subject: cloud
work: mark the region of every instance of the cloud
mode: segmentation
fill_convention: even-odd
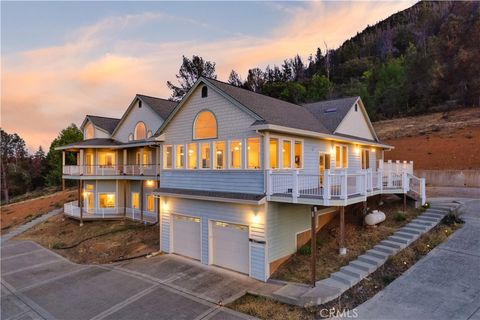
[[[182,55],[190,56],[195,54],[217,63],[217,73],[220,79],[226,79],[232,68],[244,76],[249,68],[277,64],[298,53],[304,58],[326,42],[332,49],[364,28],[412,4],[403,2],[345,2],[335,3],[309,2],[296,5],[277,3],[268,3],[274,8],[283,12],[286,20],[281,26],[271,31],[250,35],[241,33],[210,41],[186,39],[160,43],[144,41],[139,38],[125,39],[120,36],[127,31],[141,32],[143,28],[151,28],[153,23],[159,20],[189,25],[214,31],[208,23],[158,12],[109,17],[89,26],[78,29],[67,35],[63,44],[2,56],[2,127],[9,132],[17,132],[25,139],[31,152],[41,144],[46,149],[59,131],[72,122],[80,124],[86,114],[93,114],[120,117],[136,92],[168,98],[169,92],[165,85],[167,80],[174,80],[180,64]]]

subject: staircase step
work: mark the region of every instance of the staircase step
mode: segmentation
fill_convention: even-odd
[[[398,250],[398,248],[394,248],[387,246],[386,246],[379,244],[380,245],[376,245],[373,247],[375,250],[383,252],[389,255],[395,254]]]
[[[435,219],[441,220],[444,216],[445,215],[430,213],[425,213],[421,215],[423,216],[421,217],[425,217]]]
[[[428,227],[432,225],[433,224],[425,221],[418,220],[418,218],[413,220],[412,219],[411,223],[421,225],[427,226]]]
[[[400,230],[398,231],[393,234],[393,236],[403,238],[409,240],[414,238],[416,236],[410,233],[402,232]]]
[[[439,218],[435,218],[427,217],[422,215],[422,216],[417,217],[416,219],[418,220],[430,222],[434,222],[435,223],[439,221],[441,219]]]
[[[446,216],[444,215],[448,212],[445,212],[441,211],[443,212],[437,211],[428,210],[426,211],[421,215],[435,216],[440,217]]]
[[[426,229],[426,227],[422,225],[412,224],[410,223],[406,225],[403,227],[407,228],[420,231],[421,232],[425,231]]]
[[[360,279],[359,277],[355,277],[341,271],[339,271],[330,275],[330,278],[334,279],[340,282],[342,282],[350,286],[352,286],[361,280]]]
[[[365,263],[367,263],[373,265],[377,267],[384,263],[385,259],[380,259],[375,257],[371,255],[367,255],[363,254],[365,255],[360,255],[357,259]]]
[[[349,285],[343,282],[341,282],[332,278],[329,278],[319,281],[321,283],[328,286],[341,289],[342,291],[348,289],[349,287]]]
[[[388,239],[388,240],[399,243],[404,244],[408,244],[409,242],[409,240],[407,239],[394,236],[390,236]]]
[[[349,264],[349,265],[354,268],[359,269],[366,272],[372,272],[377,269],[378,266],[377,266],[373,264],[364,262],[357,259],[358,260],[352,261]]]
[[[367,275],[368,275],[368,271],[363,270],[347,265],[348,266],[341,267],[341,269],[340,270],[345,273],[354,277],[361,278],[362,278]]]
[[[380,251],[379,251],[375,249],[371,249],[366,251],[365,255],[376,257],[376,258],[386,260],[389,256],[390,255],[384,252]]]
[[[387,240],[382,240],[379,244],[388,247],[390,247],[394,249],[400,249],[402,248],[402,244],[397,243],[399,242],[394,242]]]
[[[397,231],[400,231],[406,233],[411,233],[409,234],[417,235],[421,234],[421,231],[420,231],[416,229],[410,228],[406,226],[403,227]]]

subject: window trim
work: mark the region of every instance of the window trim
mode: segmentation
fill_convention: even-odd
[[[241,138],[237,138],[239,139],[234,139],[228,140],[228,159],[227,157],[228,165],[228,169],[231,170],[242,170],[244,167],[244,163],[243,148],[244,150],[243,139]],[[231,143],[234,142],[239,142],[240,144],[240,166],[237,168],[232,167],[232,161],[231,163],[232,158],[231,151]]]
[[[212,142],[210,141],[207,141],[198,143],[198,144],[199,147],[197,152],[198,154],[198,160],[199,162],[198,169],[203,170],[211,170],[212,168]],[[208,154],[209,158],[209,166],[205,168],[202,165],[202,145],[206,145],[208,144],[209,146],[209,150]]]
[[[269,138],[268,143],[270,146],[270,139],[275,139],[278,141],[277,156],[277,164],[278,168],[270,168],[270,158],[268,164],[264,164],[266,169],[275,170],[303,170],[304,166],[305,156],[304,139],[300,138],[282,136],[278,135],[270,135]],[[291,150],[290,165],[288,168],[283,166],[283,156],[282,152],[283,148],[283,141],[290,141],[291,146],[290,147]],[[295,168],[295,143],[300,141],[301,147],[301,165],[299,168]]]
[[[140,140],[146,140],[147,138],[147,127],[144,121],[138,121],[135,125],[133,135],[133,137],[135,141]],[[138,124],[143,124],[143,125],[145,129],[145,138],[143,139],[139,139],[137,135],[137,127],[140,125]]]
[[[245,140],[245,147],[246,145],[245,152],[245,160],[244,158],[245,165],[245,169],[247,170],[251,170],[255,171],[263,169],[262,168],[262,150],[263,144],[262,146],[262,141],[261,137],[257,136],[252,136],[247,138],[243,140]],[[250,139],[254,139],[258,140],[259,151],[258,149],[259,164],[258,168],[249,168],[249,164],[248,163],[249,159],[248,154],[248,143]]]
[[[113,209],[117,208],[117,196],[116,192],[99,192],[98,195],[98,208],[101,209]],[[112,207],[106,207],[102,208],[100,205],[101,202],[100,201],[101,195],[107,195],[109,194],[113,194],[114,196],[114,206]]]
[[[145,211],[153,213],[155,213],[156,206],[154,194],[152,193],[147,193],[145,196]],[[148,198],[151,197],[152,197],[153,203],[153,208],[152,210],[148,210]]]
[[[199,159],[198,155],[199,151],[198,144],[197,142],[186,143],[185,156],[186,156],[185,167],[188,170],[198,170],[199,168]],[[191,154],[195,153],[196,157],[195,159],[196,165],[195,163],[195,168],[190,168],[190,157],[189,146],[191,145],[195,145],[195,152],[191,152],[193,153]]]
[[[192,140],[195,141],[210,140],[214,139],[218,139],[218,120],[215,114],[212,110],[208,109],[201,109],[196,115],[193,123],[192,130]],[[199,117],[203,112],[208,112],[212,114],[215,120],[215,136],[211,137],[201,138],[197,138],[196,135],[196,124]]]
[[[212,146],[213,144],[213,156],[214,156],[212,164],[213,165],[212,170],[217,170],[217,171],[221,170],[225,170],[228,169],[227,155],[228,151],[227,148],[228,144],[228,140],[215,140],[217,141],[213,141]],[[223,165],[221,169],[217,168],[217,151],[216,147],[217,143],[223,143]]]
[[[349,155],[350,151],[349,149],[349,145],[345,144],[334,143],[335,158],[334,162],[335,166],[335,169],[348,169],[349,167]],[[337,146],[340,150],[340,167],[337,167],[337,159],[336,161],[337,153]],[[345,146],[346,154],[345,160],[344,162],[343,156],[343,152]],[[344,163],[346,163],[346,166],[343,166]]]
[[[169,145],[163,145],[162,148],[162,152],[163,157],[162,159],[163,163],[162,168],[168,170],[169,170],[173,169],[174,165],[174,152],[173,150],[174,148],[172,144],[167,144]],[[166,151],[167,147],[170,147],[171,149],[170,155],[171,165],[169,168],[166,166],[167,162],[166,159],[167,161]]]

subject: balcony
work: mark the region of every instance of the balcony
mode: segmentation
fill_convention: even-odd
[[[289,171],[268,171],[267,196],[269,201],[300,203],[325,206],[334,205],[344,206],[365,201],[368,196],[380,194],[406,194],[410,197],[420,201],[422,205],[426,202],[425,187],[425,180],[412,175],[413,166],[397,165],[393,164],[380,166],[379,170],[374,171],[370,169],[352,173],[345,170],[331,171],[327,169],[323,175],[301,173],[297,170]]]
[[[158,218],[156,213],[148,211],[143,210],[143,221],[140,209],[134,208],[114,207],[116,208],[96,208],[92,209],[82,208],[82,216],[80,213],[80,208],[78,205],[78,201],[72,201],[64,204],[64,214],[69,217],[79,220],[120,220],[125,218],[127,219],[149,223],[151,224],[156,223]]]
[[[84,166],[76,165],[67,165],[63,166],[63,175],[68,176],[143,176],[154,176],[158,175],[160,171],[158,165],[154,164],[150,164],[146,165],[82,165]]]

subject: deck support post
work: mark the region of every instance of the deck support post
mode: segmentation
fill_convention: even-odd
[[[66,161],[65,160],[66,156],[65,158],[65,151],[62,151],[62,191],[66,190],[65,189],[65,179],[63,178],[63,174],[65,166]]]
[[[79,200],[78,200],[80,212],[80,227],[83,226],[83,191],[83,180],[79,180]]]
[[[127,203],[127,182],[125,179],[123,182],[123,189],[124,187],[123,193],[124,199],[123,203],[124,211],[123,209],[124,220],[126,219]]]
[[[142,223],[143,221],[143,215],[144,193],[144,185],[145,181],[143,180],[141,180],[140,197],[140,215]]]
[[[345,246],[345,208],[346,207],[342,206],[340,208],[340,243],[339,254],[342,256],[346,255],[347,251],[346,247]]]
[[[313,205],[311,213],[311,277],[312,287],[315,287],[316,281],[316,231],[317,211],[317,207]]]
[[[403,197],[403,212],[406,213],[407,211],[407,202],[406,195],[404,192]]]
[[[367,212],[368,210],[367,205],[367,201],[363,201],[363,214],[364,218],[366,216],[368,212]]]

